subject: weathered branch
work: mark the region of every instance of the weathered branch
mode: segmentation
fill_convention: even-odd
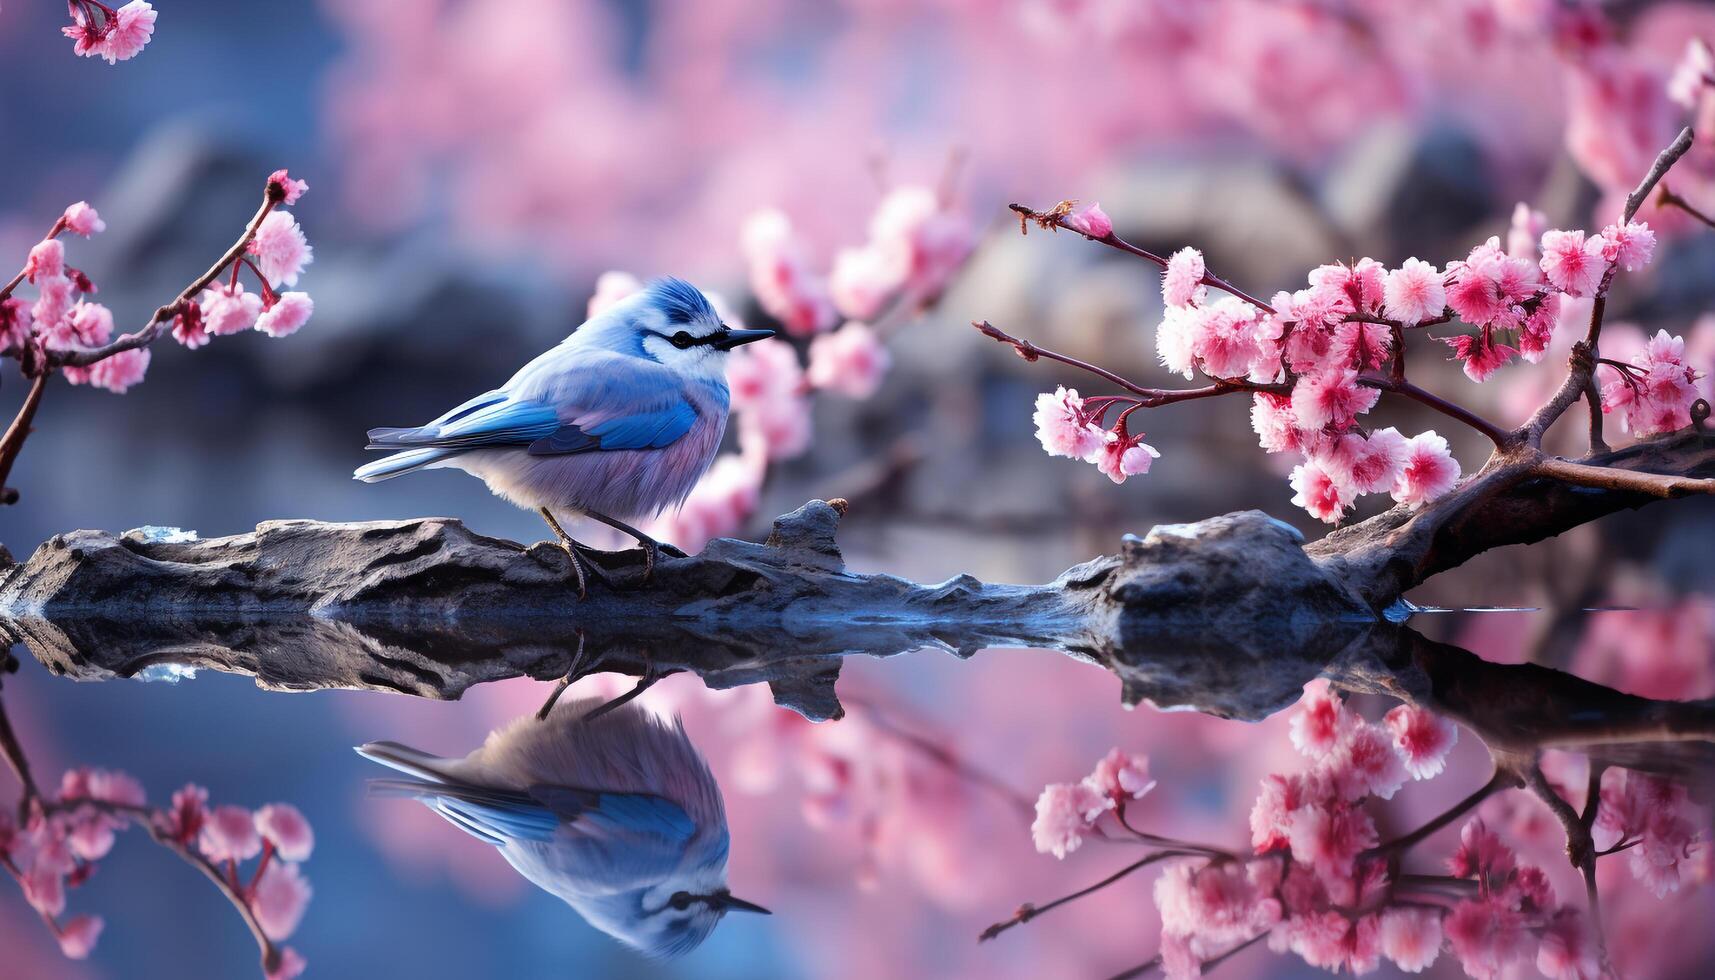
[[[641,675],[647,668],[693,671],[715,688],[768,681],[778,700],[814,718],[836,717],[841,709],[832,689],[843,656],[941,647],[966,658],[984,647],[1051,647],[1106,667],[1122,680],[1124,701],[1188,707],[1223,716],[1259,718],[1298,699],[1301,686],[1367,630],[1375,617],[1304,553],[1296,530],[1253,511],[1155,530],[1042,586],[992,585],[964,575],[934,586],[846,571],[834,538],[837,511],[816,501],[779,520],[767,545],[720,539],[695,557],[662,561],[648,587],[628,587],[639,569],[635,552],[609,570],[617,586],[594,583],[587,601],[578,602],[565,552],[548,543],[528,547],[478,535],[448,518],[348,524],[277,520],[235,537],[175,543],[140,533],[73,532],[50,540],[0,584],[0,624],[53,671],[83,680],[136,675],[153,666],[178,665],[250,674],[275,689],[366,688],[452,699],[474,683],[522,675],[552,680],[566,673],[581,634],[600,669]]]
[[[1416,585],[1489,549],[1543,540],[1612,513],[1689,492],[1707,492],[1705,481],[1715,478],[1715,435],[1691,429],[1582,459],[1578,464],[1542,456],[1529,448],[1496,454],[1485,468],[1445,496],[1416,512],[1400,507],[1339,530],[1308,546],[1307,551],[1375,608],[1384,608]]]

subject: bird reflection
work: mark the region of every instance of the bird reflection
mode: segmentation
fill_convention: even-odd
[[[560,704],[544,721],[530,715],[490,734],[483,745],[464,758],[439,758],[393,742],[374,742],[356,748],[360,755],[412,777],[371,781],[373,792],[419,800],[464,832],[493,845],[528,880],[565,901],[593,926],[647,955],[664,958],[684,955],[702,943],[727,911],[768,912],[731,894],[725,885],[729,838],[721,793],[707,765],[678,722],[661,719],[632,703],[592,718],[598,698]]]

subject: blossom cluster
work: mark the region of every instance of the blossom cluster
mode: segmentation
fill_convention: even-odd
[[[1032,834],[1037,851],[1061,858],[1078,849],[1085,837],[1097,831],[1104,815],[1121,812],[1128,800],[1140,799],[1155,787],[1155,782],[1150,778],[1147,756],[1126,754],[1115,748],[1100,760],[1091,774],[1074,783],[1051,784],[1044,789],[1037,802]]]
[[[210,286],[174,305],[170,329],[175,339],[188,348],[202,347],[213,337],[254,329],[273,337],[289,336],[303,326],[313,312],[313,301],[306,293],[275,288],[295,285],[313,252],[295,218],[277,205],[295,203],[308,187],[282,170],[270,175],[268,212],[246,235],[244,251],[215,273]],[[68,264],[63,234],[91,237],[107,227],[96,210],[82,200],[68,207],[43,239],[32,247],[20,277],[37,288],[35,301],[0,292],[0,353],[24,360],[36,345],[49,356],[98,352],[115,340],[115,317],[106,306],[92,299],[99,289],[84,271]],[[66,363],[57,368],[73,385],[87,384],[120,394],[142,381],[152,358],[146,342],[108,352],[85,365]],[[238,276],[246,267],[257,277],[260,292],[247,292]]]
[[[891,355],[876,324],[893,313],[934,303],[969,254],[975,239],[968,221],[928,188],[914,185],[898,188],[883,198],[871,220],[867,243],[838,252],[830,275],[822,276],[808,258],[808,249],[781,210],[763,210],[746,219],[741,236],[753,299],[798,342],[781,337],[747,345],[728,354],[727,376],[739,452],[720,455],[677,512],[661,516],[650,528],[653,534],[693,550],[715,537],[735,533],[755,511],[769,465],[801,456],[811,447],[811,396],[820,390],[860,401],[875,395],[891,366]],[[626,272],[608,272],[599,277],[587,311],[591,316],[642,287],[639,280]],[[710,293],[711,303],[730,327],[744,326],[736,310],[719,294]]]
[[[1277,294],[1265,304],[1212,277],[1199,250],[1186,246],[1162,261],[1164,316],[1155,333],[1157,354],[1163,367],[1190,380],[1201,374],[1215,381],[1211,392],[1157,392],[1153,400],[1122,395],[1083,399],[1067,388],[1038,397],[1034,419],[1039,440],[1049,454],[1092,461],[1117,482],[1146,471],[1158,453],[1128,430],[1128,416],[1138,408],[1205,393],[1252,392],[1252,427],[1267,453],[1296,452],[1303,458],[1290,475],[1294,504],[1321,520],[1337,524],[1361,495],[1385,493],[1414,510],[1454,488],[1462,472],[1445,438],[1431,429],[1408,438],[1393,427],[1368,429],[1359,422],[1387,390],[1405,390],[1405,340],[1409,332],[1460,319],[1476,332],[1442,337],[1472,382],[1483,382],[1515,357],[1540,362],[1559,322],[1562,298],[1598,296],[1617,270],[1640,270],[1653,257],[1655,234],[1641,221],[1610,225],[1597,234],[1537,227],[1542,217],[1521,205],[1505,250],[1496,235],[1444,268],[1413,257],[1392,270],[1370,258],[1321,266],[1309,272],[1307,288]],[[1697,375],[1684,364],[1683,344],[1663,334],[1638,365],[1617,367],[1620,377],[1604,390],[1604,408],[1622,412],[1635,431],[1648,434],[1687,425]],[[1072,211],[1063,205],[1046,219],[1112,245],[1112,223],[1098,205]],[[1111,428],[1104,423],[1108,410],[1124,406]]]
[[[75,54],[84,57],[101,57],[110,64],[129,59],[141,52],[153,36],[157,13],[146,0],[133,0],[116,9],[94,0],[70,0],[69,5],[72,25],[62,28],[62,33],[73,41]]]
[[[84,884],[115,845],[117,833],[135,825],[143,828],[151,837],[224,884],[234,902],[241,904],[270,942],[283,942],[297,929],[312,894],[299,866],[313,851],[314,837],[310,824],[294,806],[275,802],[253,811],[235,805],[208,806],[208,790],[190,783],[174,794],[168,808],[150,808],[140,782],[126,773],[95,768],[79,768],[64,772],[54,799],[32,801],[25,824],[19,826],[8,811],[0,811],[0,862],[18,883],[26,900],[54,934],[67,958],[88,958],[105,924],[99,916],[82,914],[66,919],[67,889]],[[287,980],[304,972],[305,959],[290,947],[281,947],[269,980]],[[254,859],[254,869],[241,875],[240,864]]]

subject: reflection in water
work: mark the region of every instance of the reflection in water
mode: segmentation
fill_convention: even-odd
[[[493,846],[528,880],[565,901],[594,927],[651,956],[675,958],[699,946],[727,911],[768,911],[731,895],[725,884],[729,838],[721,793],[708,767],[678,722],[666,723],[633,703],[587,718],[600,701],[587,699],[559,705],[544,721],[528,715],[491,734],[483,745],[462,759],[441,759],[392,742],[373,742],[356,749],[361,755],[413,777],[373,781],[375,792],[418,799],[460,829]]]

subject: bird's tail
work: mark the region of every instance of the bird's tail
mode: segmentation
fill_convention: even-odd
[[[444,759],[392,741],[379,741],[355,747],[357,753],[369,760],[430,783],[443,784],[454,780],[447,770],[448,764],[454,760]],[[400,784],[406,781],[392,780],[376,780],[377,784]]]
[[[353,475],[355,479],[368,483],[378,482],[418,470],[453,455],[457,451],[438,448],[425,448],[409,450],[391,455],[367,464],[355,470]]]

